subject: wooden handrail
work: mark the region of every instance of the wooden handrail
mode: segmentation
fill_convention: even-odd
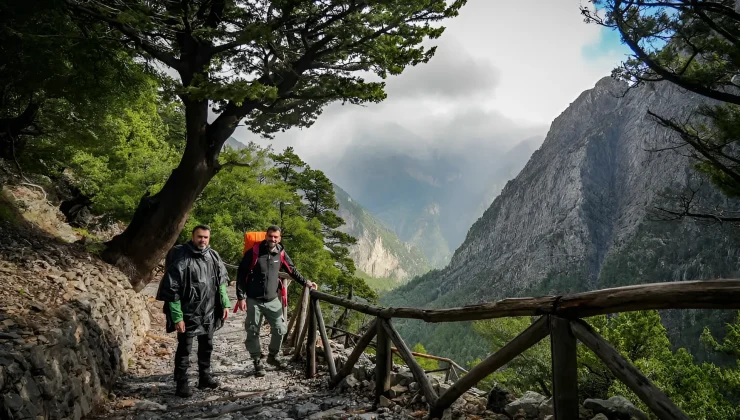
[[[531,316],[551,314],[568,318],[581,317],[640,310],[677,309],[740,309],[740,279],[723,280],[693,281],[658,283],[621,287],[574,294],[570,295],[503,299],[495,302],[445,309],[431,309],[400,307],[382,307],[351,301],[315,290],[310,291],[312,297],[366,314],[383,318],[400,318],[419,319],[429,323],[467,321],[505,317]]]
[[[327,356],[333,359],[319,304],[320,300],[376,317],[369,331],[360,336],[338,328],[333,329],[360,338],[346,364],[337,372],[329,361],[332,387],[337,385],[351,370],[366,347],[372,344],[373,336],[377,336],[375,377],[376,383],[376,402],[390,390],[391,352],[396,351],[411,369],[415,379],[419,383],[430,406],[430,418],[441,417],[444,411],[465,392],[480,381],[550,334],[553,365],[554,410],[557,420],[573,418],[578,408],[577,380],[576,339],[582,342],[602,360],[612,373],[633,391],[659,417],[672,420],[687,420],[686,415],[626,359],[602,338],[585,322],[577,318],[631,311],[669,309],[740,309],[740,279],[700,281],[670,282],[621,287],[567,295],[509,299],[469,306],[445,309],[399,308],[385,308],[341,298],[315,290],[310,291],[308,329],[307,376],[315,375],[315,355],[316,327],[320,329]],[[419,319],[431,323],[481,320],[495,318],[538,315],[539,319],[520,334],[468,372],[449,359],[410,351],[390,321],[391,318]],[[456,369],[467,372],[441,394],[437,395],[424,371],[413,357],[421,357],[448,363],[448,375]],[[392,340],[398,348],[390,347]]]

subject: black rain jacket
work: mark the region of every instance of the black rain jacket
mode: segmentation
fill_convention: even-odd
[[[223,326],[223,313],[224,309],[219,292],[220,285],[228,283],[228,273],[218,253],[210,247],[200,251],[192,242],[174,246],[168,253],[165,262],[165,273],[159,285],[156,299],[165,302],[163,311],[166,315],[167,321],[166,332],[175,332],[175,327],[171,317],[168,303],[180,301],[187,335],[192,336],[206,334]]]

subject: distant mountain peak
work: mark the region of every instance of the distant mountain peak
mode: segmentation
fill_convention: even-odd
[[[385,286],[394,287],[402,284],[415,276],[420,275],[428,271],[430,267],[423,253],[415,247],[400,240],[395,233],[352,198],[339,185],[333,184],[339,206],[338,215],[345,220],[345,225],[339,229],[358,238],[358,243],[350,248],[350,254],[359,270],[372,278],[390,280],[392,283]]]
[[[232,136],[230,136],[226,141],[224,144],[224,148],[229,147],[235,150],[239,150],[246,149],[247,147],[248,146],[238,140]]]

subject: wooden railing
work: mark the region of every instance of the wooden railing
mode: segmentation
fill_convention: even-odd
[[[425,373],[445,373],[445,381],[451,380],[449,378],[459,379],[461,373],[466,374],[469,372],[451,359],[412,351],[411,354],[416,358],[421,358],[443,363],[445,367],[431,370],[425,370]],[[337,327],[332,326],[326,328],[329,330],[337,331],[339,334],[331,336],[333,340],[344,337],[346,339],[345,346],[354,346],[362,336]],[[391,347],[391,351],[394,353],[399,354],[397,347]],[[376,348],[376,343],[371,341],[368,345]]]
[[[296,323],[294,333],[289,340],[295,348],[295,360],[302,358],[302,342],[306,338],[306,373],[308,377],[316,376],[316,351],[317,331],[321,338],[332,386],[336,386],[350,373],[361,355],[375,338],[376,357],[375,380],[376,401],[389,392],[393,350],[391,343],[395,344],[395,350],[409,367],[420,387],[430,408],[430,418],[441,418],[444,410],[473,386],[549,335],[551,340],[554,412],[557,420],[577,419],[579,405],[577,387],[577,339],[597,355],[620,381],[630,388],[660,419],[669,420],[675,419],[688,420],[687,416],[656,386],[581,318],[597,315],[642,310],[673,309],[740,309],[740,280],[712,280],[663,283],[631,286],[560,296],[507,299],[495,302],[448,309],[386,308],[357,302],[314,290],[305,290],[291,324]],[[436,393],[428,377],[414,357],[421,354],[411,352],[392,324],[392,318],[420,319],[429,322],[454,322],[518,316],[540,316],[537,320],[515,338],[467,372],[448,359],[435,358],[449,363],[450,370],[459,369],[465,373],[440,395]],[[337,371],[319,300],[376,317],[362,335],[353,335],[356,341],[346,363]]]

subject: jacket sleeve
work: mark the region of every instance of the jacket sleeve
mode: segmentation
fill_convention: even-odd
[[[282,266],[286,269],[288,273],[292,278],[303,286],[307,285],[306,284],[306,280],[296,268],[288,254],[284,251],[284,258],[282,262]]]
[[[166,271],[159,285],[156,299],[160,301],[169,302],[179,302],[182,298],[183,290],[183,281],[182,277],[183,271],[183,266],[179,262],[174,260],[173,250],[171,250],[166,257]]]
[[[230,300],[228,296],[228,290],[227,288],[229,280],[229,275],[226,267],[223,261],[218,253],[214,251],[217,258],[217,263],[219,272],[218,281],[218,287],[219,297],[221,301],[222,307],[228,309],[230,306]]]
[[[237,271],[236,282],[236,289],[237,299],[240,300],[246,299],[246,295],[247,279],[250,273],[250,267],[253,254],[253,250],[249,249],[244,255],[240,263]]]

